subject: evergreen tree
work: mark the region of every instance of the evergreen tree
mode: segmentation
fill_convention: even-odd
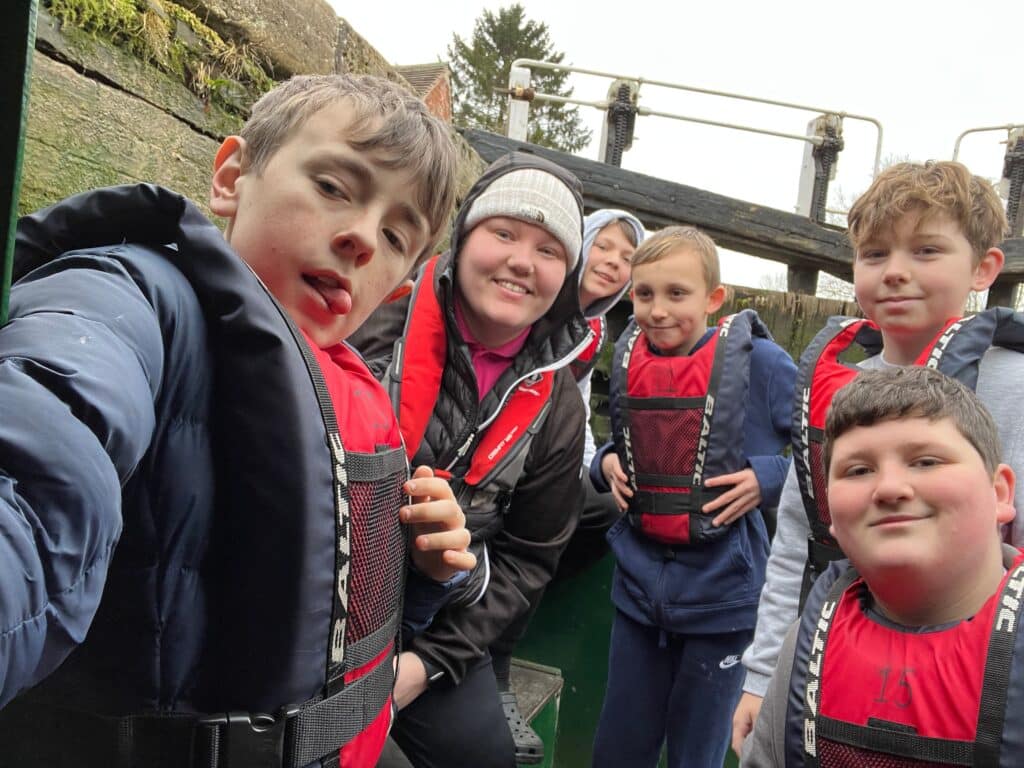
[[[495,90],[507,88],[512,61],[523,58],[561,63],[565,54],[554,51],[546,24],[526,19],[522,5],[514,4],[495,13],[487,10],[476,20],[469,43],[455,34],[448,51],[455,108],[454,120],[457,124],[503,134],[507,131],[508,96]],[[531,103],[527,141],[570,153],[585,148],[591,137],[591,131],[582,127],[577,107],[540,101]],[[536,91],[570,98],[572,90],[564,85],[570,73],[536,69],[531,76],[531,84]]]

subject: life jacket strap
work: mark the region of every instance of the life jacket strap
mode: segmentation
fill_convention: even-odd
[[[954,766],[974,766],[975,742],[919,736],[910,728],[902,727],[896,723],[889,723],[872,719],[867,726],[860,726],[819,715],[816,721],[817,738],[822,742],[829,741],[888,756],[890,764],[901,765],[899,761],[893,761],[891,756],[897,756],[916,762]]]
[[[815,540],[813,534],[808,536],[807,543],[808,556],[805,565],[799,603],[799,611],[802,612],[804,604],[815,581],[827,568],[830,563],[845,558],[845,553],[834,543]]]
[[[301,768],[321,759],[337,764],[338,752],[374,721],[391,695],[393,680],[390,654],[378,666],[331,697],[311,700],[300,706],[286,707],[274,714],[232,712],[208,715],[179,713],[147,713],[110,717],[33,700],[32,695],[13,701],[0,716],[0,740],[7,745],[10,734],[33,734],[25,743],[60,744],[60,760],[46,762],[50,768],[140,768]]]
[[[630,509],[638,514],[671,515],[698,514],[713,517],[720,513],[702,513],[703,506],[717,498],[735,486],[722,486],[711,488],[701,488],[688,493],[680,493],[652,492],[641,489],[636,491],[630,505]],[[638,481],[642,481],[644,485],[685,488],[689,485],[688,478],[681,478],[674,476],[638,475]]]

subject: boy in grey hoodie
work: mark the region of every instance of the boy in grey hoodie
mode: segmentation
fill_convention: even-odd
[[[644,238],[644,230],[639,220],[627,211],[613,209],[600,209],[587,216],[584,222],[583,258],[585,262],[580,274],[580,303],[585,316],[595,334],[595,342],[572,366],[587,413],[583,462],[585,477],[596,451],[590,420],[591,380],[594,366],[608,338],[606,315],[622,298],[630,288],[630,266],[633,253]],[[591,483],[584,481],[585,500],[580,525],[582,530],[598,530],[602,535],[621,514],[610,494],[598,492]],[[583,360],[591,351],[592,357]]]

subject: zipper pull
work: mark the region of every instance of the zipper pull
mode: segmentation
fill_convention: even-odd
[[[449,470],[463,457],[474,440],[476,433],[472,432],[467,439],[458,450],[453,460],[445,469]]]

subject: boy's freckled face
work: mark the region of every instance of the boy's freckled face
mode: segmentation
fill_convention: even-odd
[[[630,278],[630,262],[636,249],[625,235],[619,222],[613,221],[601,229],[595,238],[587,259],[580,285],[580,295],[581,305],[584,309],[599,299],[615,295],[626,285]]]
[[[505,344],[542,317],[552,306],[560,291],[567,272],[566,257],[562,243],[542,227],[507,217],[490,217],[477,224],[466,237],[457,259],[456,276],[459,302],[463,317],[474,337],[485,346],[494,347]]]
[[[890,231],[877,233],[857,248],[854,264],[854,284],[857,301],[867,317],[878,323],[886,335],[919,341],[922,349],[949,319],[962,316],[970,291],[988,287],[979,281],[971,246],[957,224],[947,217],[939,214],[922,219],[920,212],[910,212],[901,217]]]
[[[868,578],[891,571],[911,569],[920,572],[939,569],[948,577],[959,571],[970,572],[999,554],[998,524],[1012,519],[1012,499],[1003,498],[977,451],[950,419],[909,418],[883,421],[867,427],[855,427],[835,439],[828,481],[828,498],[834,536],[851,561]]]
[[[416,202],[414,178],[402,170],[384,167],[374,152],[356,151],[347,142],[349,105],[338,102],[322,109],[294,131],[269,159],[261,174],[246,171],[236,181],[237,200],[227,235],[232,246],[259,276],[297,324],[323,348],[347,338],[404,278],[429,240],[428,225]]]
[[[649,341],[661,352],[672,355],[687,355],[706,332],[707,315],[717,310],[721,303],[721,286],[711,292],[706,285],[701,258],[694,250],[683,248],[674,251],[656,261],[634,266],[632,295],[635,319]]]

